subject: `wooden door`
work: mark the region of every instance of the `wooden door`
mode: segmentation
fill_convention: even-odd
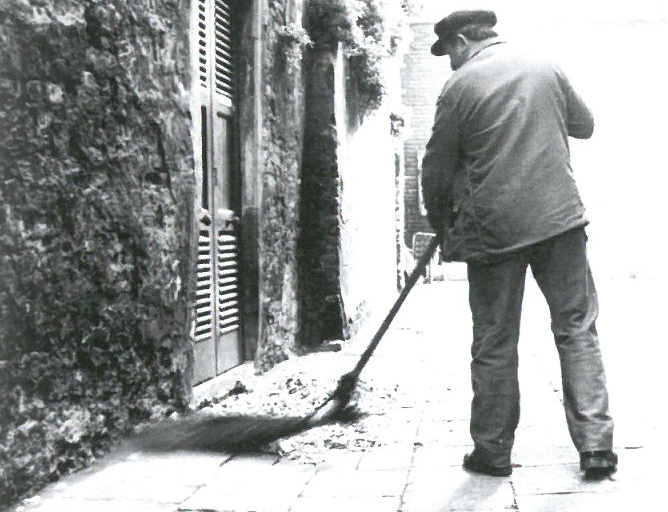
[[[200,200],[199,237],[197,260],[197,285],[194,329],[195,349],[194,382],[198,383],[211,378],[242,362],[239,287],[239,233],[236,168],[233,149],[234,137],[234,60],[230,2],[222,0],[197,0],[198,48],[198,84],[200,104],[201,140],[201,162],[199,166]]]

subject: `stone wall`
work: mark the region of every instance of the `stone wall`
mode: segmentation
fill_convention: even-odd
[[[259,170],[261,182],[259,224],[259,271],[260,327],[255,367],[262,372],[289,356],[296,348],[299,325],[297,271],[297,240],[299,217],[300,171],[304,124],[304,89],[301,64],[287,60],[286,41],[279,36],[279,29],[289,24],[302,25],[302,0],[270,1],[264,19],[262,38],[262,92],[261,160]]]
[[[392,136],[391,109],[385,102],[377,112],[367,116],[367,105],[358,105],[342,47],[328,40],[321,41],[306,51],[301,66],[286,67],[285,50],[277,34],[282,26],[301,23],[300,16],[307,2],[272,2],[269,7],[263,50],[266,55],[263,84],[262,160],[269,166],[263,169],[260,262],[261,331],[256,364],[260,372],[296,352],[316,347],[323,341],[345,338],[358,328],[367,314],[385,298],[393,296],[397,271],[396,224],[397,205],[395,192],[397,139]],[[398,76],[396,85],[389,93],[399,95]]]
[[[190,0],[4,0],[0,4],[0,243],[0,315],[0,503],[88,462],[134,421],[148,417],[157,405],[177,408],[188,402],[192,351],[187,334],[187,292],[191,274],[192,150],[188,104],[189,75],[188,30]]]
[[[320,48],[311,52],[308,59],[309,79],[306,88],[308,102],[304,140],[305,152],[302,167],[299,250],[300,266],[300,300],[302,320],[300,339],[303,346],[315,346],[327,339],[340,339],[343,334],[343,312],[341,307],[339,262],[341,242],[340,190],[341,186],[338,153],[338,124],[335,115],[335,65],[337,57],[336,48]]]

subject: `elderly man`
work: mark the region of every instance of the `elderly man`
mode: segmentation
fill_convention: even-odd
[[[519,416],[518,357],[517,349],[521,308],[528,265],[548,303],[552,320],[552,329],[560,359],[564,394],[563,399],[569,431],[586,477],[606,476],[616,470],[617,456],[612,450],[613,422],[608,410],[608,395],[595,324],[598,311],[597,297],[586,254],[585,214],[570,165],[568,136],[587,140],[593,133],[593,117],[560,68],[552,62],[526,54],[501,41],[494,30],[496,15],[490,11],[456,11],[434,25],[438,39],[430,49],[434,56],[448,55],[453,72],[438,98],[434,125],[423,159],[423,195],[431,225],[443,238],[442,250],[446,261],[467,261],[473,328],[471,373],[473,392],[470,429],[475,449],[464,457],[464,467],[470,471],[502,477],[512,473],[511,452]]]

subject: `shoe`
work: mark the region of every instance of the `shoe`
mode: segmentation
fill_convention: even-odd
[[[580,468],[584,471],[586,479],[601,479],[609,476],[617,470],[618,456],[611,450],[606,450],[602,451],[580,452]]]
[[[499,477],[508,476],[512,474],[512,465],[504,466],[492,466],[480,460],[475,450],[473,452],[464,456],[463,462],[463,466],[466,470],[485,475]]]

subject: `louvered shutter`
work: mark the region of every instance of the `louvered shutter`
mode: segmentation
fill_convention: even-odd
[[[219,296],[218,315],[219,329],[221,334],[225,334],[233,331],[239,329],[240,321],[240,317],[238,287],[238,246],[236,234],[232,231],[227,231],[221,230],[218,235],[218,259],[217,263],[218,281],[218,292]]]
[[[214,0],[214,16],[215,20],[214,29],[214,50],[215,54],[214,77],[214,86],[216,94],[220,95],[228,99],[230,106],[232,101],[234,84],[233,85],[234,70],[232,25],[231,22],[231,11],[229,2],[221,0]]]
[[[241,362],[240,325],[238,229],[237,214],[233,210],[232,174],[234,170],[232,158],[232,140],[234,85],[234,68],[233,39],[230,2],[219,0],[197,0],[197,13],[198,83],[200,88],[202,133],[201,206],[202,212],[210,221],[209,225],[200,224],[197,264],[197,289],[195,331],[195,382],[206,380]]]
[[[210,55],[209,48],[209,13],[207,8],[208,0],[198,0],[197,5],[197,33],[198,45],[197,43],[199,61],[198,70],[198,78],[200,87],[206,90],[210,90],[209,79],[210,75],[209,70]]]

